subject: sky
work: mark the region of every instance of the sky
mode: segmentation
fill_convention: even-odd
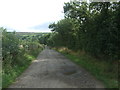
[[[24,32],[50,32],[50,29],[48,27],[50,23],[56,22],[61,19],[64,18],[63,8],[64,2],[68,2],[71,0],[0,0],[0,27],[8,28],[7,29],[7,31],[11,31]]]

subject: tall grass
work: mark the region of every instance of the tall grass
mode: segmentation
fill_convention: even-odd
[[[40,49],[37,49],[33,51],[26,52],[24,53],[25,52],[21,53],[22,54],[17,57],[17,61],[16,65],[12,66],[12,67],[8,65],[5,66],[3,71],[2,74],[2,88],[6,88],[10,86],[9,85],[13,83],[18,76],[20,76],[25,69],[28,68],[28,67],[31,63],[34,59],[35,61],[35,59],[37,56],[42,50],[42,48],[38,48]],[[4,72],[5,71],[7,72]]]

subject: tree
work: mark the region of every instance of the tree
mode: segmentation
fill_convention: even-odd
[[[53,42],[54,44],[54,46],[64,46],[71,49],[76,50],[83,50],[87,53],[99,58],[102,57],[108,57],[113,60],[114,59],[120,57],[120,48],[118,44],[119,42],[120,44],[120,40],[118,39],[120,35],[120,22],[119,24],[120,18],[119,19],[120,13],[120,2],[113,3],[111,2],[90,2],[92,3],[81,2],[76,0],[74,1],[66,2],[63,8],[64,10],[65,18],[61,20],[48,26],[50,27],[48,28],[52,29],[53,33],[53,36],[52,33],[49,40]]]

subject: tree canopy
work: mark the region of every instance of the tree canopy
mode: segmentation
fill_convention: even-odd
[[[64,10],[64,16],[65,18],[61,20],[56,23],[50,24],[49,27],[53,32],[49,37],[48,41],[53,43],[52,44],[52,46],[64,46],[74,50],[83,50],[88,53],[97,57],[101,57],[101,56],[105,57],[109,57],[112,59],[116,59],[120,58],[120,48],[119,46],[120,40],[118,39],[120,35],[120,22],[119,24],[120,18],[120,2],[92,2],[90,3],[82,2],[75,0],[77,1],[72,1],[65,3],[63,8]],[[51,45],[51,44],[48,43],[48,45]]]

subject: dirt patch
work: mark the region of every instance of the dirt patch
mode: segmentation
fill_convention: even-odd
[[[60,69],[62,69],[62,73],[65,75],[71,75],[77,73],[77,71],[75,67],[76,66],[66,66],[68,67],[65,66]]]

